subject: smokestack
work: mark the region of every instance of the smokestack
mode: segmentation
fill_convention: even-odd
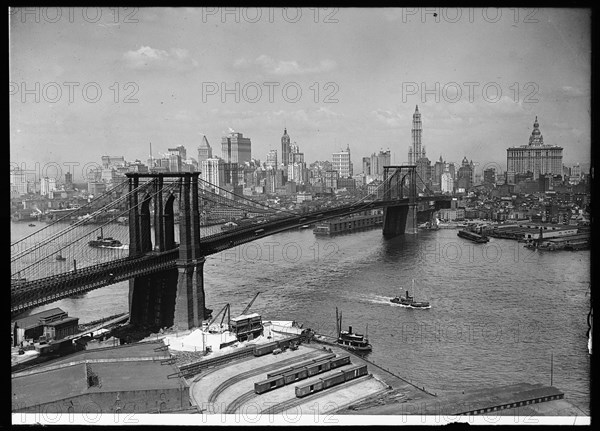
[[[349,326],[349,332],[351,335],[352,331],[352,326]]]

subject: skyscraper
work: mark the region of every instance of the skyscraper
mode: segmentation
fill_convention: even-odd
[[[431,163],[427,157],[422,157],[416,160],[417,186],[418,190],[422,191],[430,187],[431,183]]]
[[[441,185],[441,177],[444,172],[445,168],[445,164],[443,160],[441,154],[439,160],[440,161],[436,161],[433,167],[432,178],[432,183],[435,185]]]
[[[363,157],[362,160],[362,173],[365,175],[371,175],[371,158],[369,157]]]
[[[507,178],[520,173],[532,172],[534,180],[538,179],[540,175],[547,174],[558,175],[562,175],[562,154],[563,148],[558,146],[544,144],[543,137],[540,131],[538,121],[536,116],[531,135],[529,140],[529,144],[518,147],[511,147],[507,149]]]
[[[232,132],[228,135],[222,137],[222,157],[225,163],[230,163],[241,164],[251,161],[251,142],[250,138],[244,138],[242,133]]]
[[[304,153],[300,152],[299,146],[294,142],[294,143],[290,145],[290,151],[288,155],[288,164],[290,164],[304,162]]]
[[[444,193],[452,193],[454,189],[453,178],[452,174],[449,171],[447,167],[446,166],[446,170],[442,173],[441,178],[441,191]]]
[[[180,146],[173,148],[168,148],[169,168],[169,172],[178,172],[182,170],[183,160],[187,159],[186,158],[186,150],[184,146],[180,145]]]
[[[209,158],[201,162],[201,179],[215,186],[220,187],[224,186],[225,179],[224,164],[222,159],[216,158]],[[218,195],[220,190],[216,189],[216,191]]]
[[[73,176],[70,172],[66,172],[65,175],[65,188],[67,189],[71,189],[73,185]]]
[[[281,156],[282,157],[281,161],[286,167],[289,161],[290,147],[290,138],[288,134],[287,135],[287,130],[288,129],[284,128],[284,133],[281,139],[281,149],[282,147]]]
[[[473,174],[474,170],[473,161],[469,162],[465,156],[462,161],[461,166],[458,171],[458,188],[461,188],[467,191],[470,189],[473,184]]]
[[[413,115],[412,142],[412,146],[409,148],[408,157],[408,164],[416,164],[416,161],[420,159],[425,157],[425,149],[422,145],[422,130],[421,115],[418,109],[418,104]]]
[[[389,166],[391,163],[391,154],[390,150],[385,151],[381,150],[378,154],[374,153],[371,155],[370,166],[370,172],[372,176],[383,176],[384,170],[384,166]]]
[[[200,144],[198,148],[198,163],[199,165],[205,160],[212,158],[212,149],[208,142],[206,136],[203,136],[202,142]]]
[[[348,145],[346,150],[335,153],[332,154],[332,165],[333,169],[339,173],[339,178],[348,178],[352,177],[353,173],[353,166],[352,166],[350,150]]]
[[[267,155],[266,162],[266,167],[272,167],[270,168],[275,169],[278,167],[277,150],[272,150],[271,149]]]
[[[495,168],[492,167],[484,170],[484,183],[490,185],[491,185],[495,184],[496,180],[496,175]]]

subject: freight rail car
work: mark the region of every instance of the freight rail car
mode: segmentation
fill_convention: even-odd
[[[317,358],[308,360],[286,367],[267,373],[267,379],[281,374],[282,375],[295,369],[302,368],[309,365],[322,361],[331,359],[336,357],[336,353],[331,353],[324,356]],[[349,360],[349,355],[347,355],[347,356]]]
[[[290,347],[291,343],[299,343],[301,337],[292,337],[285,339],[264,344],[256,345],[254,347],[254,356],[262,356],[271,353],[278,348],[284,350]]]
[[[346,355],[338,357],[332,354],[333,357],[318,358],[293,366],[278,370],[267,374],[268,379],[255,383],[255,394],[261,394],[285,385],[331,370],[351,363],[350,359],[350,355]]]
[[[317,378],[303,384],[295,386],[295,391],[296,397],[301,398],[313,393],[318,392],[343,383],[357,378],[362,376],[367,375],[367,364],[363,365],[357,365],[345,370],[340,370],[326,377]]]

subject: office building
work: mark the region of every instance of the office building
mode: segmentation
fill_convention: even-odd
[[[225,163],[243,164],[251,161],[251,138],[243,137],[243,133],[232,132],[228,135],[222,137],[222,158]]]
[[[511,147],[507,149],[507,170],[509,178],[516,174],[529,172],[533,172],[533,179],[536,180],[543,174],[562,175],[562,154],[563,148],[558,146],[544,144],[543,137],[539,128],[538,120],[536,116],[531,135],[528,144],[517,147]]]

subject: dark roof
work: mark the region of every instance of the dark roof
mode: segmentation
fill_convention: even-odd
[[[17,319],[15,322],[19,328],[25,328],[25,329],[37,326],[39,325],[39,320],[45,318],[53,316],[59,314],[66,313],[61,309],[57,307],[30,315],[21,319]]]
[[[58,320],[50,322],[44,324],[44,326],[58,326],[62,325],[66,323],[73,323],[77,324],[79,318],[75,317],[67,317],[60,320]]]

